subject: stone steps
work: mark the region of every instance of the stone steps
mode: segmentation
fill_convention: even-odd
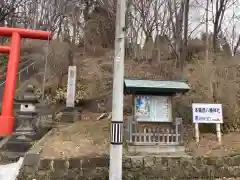
[[[32,143],[30,142],[26,143],[14,141],[9,141],[11,142],[6,143],[1,150],[4,151],[16,152],[23,153],[21,152],[26,152],[32,147]]]
[[[0,160],[1,158],[0,164],[12,163],[13,162],[17,161],[19,158],[24,156],[27,151],[31,148],[33,144],[29,141],[25,141],[16,139],[16,137],[12,136],[0,149]]]
[[[46,129],[41,131],[40,131],[36,134],[26,139],[21,139],[17,138],[20,136],[15,136],[13,135],[0,149],[0,160],[1,158],[0,164],[11,163],[16,161],[21,157],[25,156],[26,153],[33,147],[35,143],[43,137],[49,130],[50,129]]]
[[[134,157],[123,157],[123,180],[145,180],[149,179],[154,180],[171,180],[175,179],[190,180],[199,179],[203,180],[218,179],[220,180],[224,177],[231,179],[236,179],[240,177],[240,156],[228,157],[170,157],[148,156],[140,156]],[[73,179],[86,180],[93,179],[97,180],[104,179],[108,179],[109,167],[109,156],[103,156],[101,157],[89,157],[62,159],[41,159],[38,161],[37,166],[31,167],[24,167],[18,180],[27,180],[28,176],[34,179],[42,179],[47,176],[50,180],[59,179],[71,179],[71,177],[76,177]]]

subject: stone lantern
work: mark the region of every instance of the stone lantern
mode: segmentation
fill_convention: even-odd
[[[16,100],[16,102],[20,104],[20,108],[17,112],[16,110],[17,115],[16,118],[18,123],[14,134],[19,138],[17,139],[23,139],[30,136],[30,137],[36,134],[35,127],[35,121],[37,117],[38,114],[36,110],[36,104],[40,102],[38,100],[34,93],[34,87],[30,85],[29,85],[25,91],[21,99],[20,100]]]

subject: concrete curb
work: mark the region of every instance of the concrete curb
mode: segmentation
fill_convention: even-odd
[[[46,139],[52,134],[52,130],[51,130],[46,134],[35,144],[33,146],[25,155],[23,165],[26,166],[36,166],[38,163],[40,159],[40,155],[44,146],[46,142]]]

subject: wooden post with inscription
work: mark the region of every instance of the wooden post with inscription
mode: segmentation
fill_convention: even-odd
[[[66,103],[66,107],[70,108],[74,108],[75,106],[75,98],[76,86],[76,82],[77,70],[76,66],[69,66],[68,73],[68,79],[67,94]]]

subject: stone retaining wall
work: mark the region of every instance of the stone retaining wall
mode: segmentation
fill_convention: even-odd
[[[160,157],[156,156],[146,157],[140,156],[124,157],[123,162],[123,180],[155,180],[192,179],[198,178],[207,179],[213,179],[221,177],[240,177],[240,155],[230,157],[214,158],[201,157],[197,158],[189,157]],[[18,180],[30,180],[34,179],[41,180],[59,180],[63,179],[68,180],[103,180],[108,179],[108,171],[109,159],[107,155],[103,157],[95,158],[80,158],[64,160],[60,160],[40,159],[36,166],[29,166],[25,165],[20,175]]]

